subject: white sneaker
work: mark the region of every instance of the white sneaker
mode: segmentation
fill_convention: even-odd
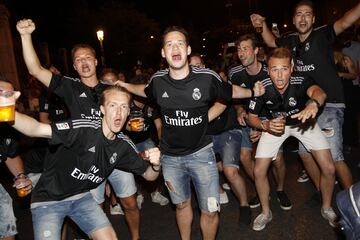
[[[298,177],[297,182],[301,183],[306,182],[310,179],[309,178],[306,171],[304,170],[302,170],[301,176]]]
[[[140,210],[144,201],[144,198],[142,194],[138,194],[137,197],[137,203],[139,210]]]
[[[151,196],[152,202],[160,204],[162,206],[164,206],[168,204],[169,202],[168,198],[167,198],[160,193],[161,192],[155,191],[151,193]]]
[[[339,226],[338,223],[338,218],[336,214],[332,208],[331,207],[327,209],[325,209],[321,208],[321,214],[324,219],[328,220],[330,226],[334,227],[335,228]]]
[[[223,189],[226,190],[231,190],[231,189],[228,183],[223,183],[222,186]]]
[[[256,217],[253,223],[253,230],[257,231],[261,231],[262,230],[266,227],[267,223],[269,223],[272,219],[272,215],[271,210],[268,216],[262,213]]]
[[[224,193],[220,193],[220,204],[225,204],[229,202],[229,200],[226,192],[222,192]]]
[[[111,206],[110,204],[110,214],[113,215],[124,215],[124,213],[119,203],[118,202],[115,206]]]

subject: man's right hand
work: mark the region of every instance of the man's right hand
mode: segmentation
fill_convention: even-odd
[[[258,27],[262,27],[265,21],[265,17],[262,17],[261,15],[254,13],[256,14],[251,14],[250,17],[250,19],[254,28]]]
[[[18,21],[16,27],[18,31],[21,35],[31,34],[35,29],[35,23],[30,19],[23,19]]]

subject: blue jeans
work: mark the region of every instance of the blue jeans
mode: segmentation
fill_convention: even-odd
[[[225,166],[234,167],[239,168],[240,160],[240,151],[242,140],[242,130],[240,129],[232,129],[223,132],[217,135],[212,135],[213,141],[213,148],[215,153],[220,155],[222,161],[222,165]]]
[[[253,147],[253,144],[250,139],[250,129],[251,129],[247,124],[246,126],[242,128],[242,132],[241,145],[241,149],[246,149],[252,151]]]
[[[116,196],[120,198],[122,198],[129,197],[133,195],[137,192],[137,188],[135,182],[134,175],[131,173],[117,169],[114,169],[107,179],[111,184]],[[105,187],[106,181],[103,181],[97,188],[93,189],[90,191],[94,198],[96,202],[100,204],[104,202],[105,200],[104,193],[105,195]]]
[[[347,240],[356,240],[360,239],[360,182],[357,182],[349,189],[341,191],[337,194],[336,199],[337,205],[341,216],[341,220],[339,222],[345,235]],[[350,197],[350,192],[352,193],[352,197]]]
[[[111,225],[105,213],[104,212],[89,193],[77,200],[66,200],[47,205],[39,206],[31,209],[32,215],[34,234],[34,240],[61,240],[61,230],[64,219],[67,216],[71,218],[89,237],[94,231]]]
[[[161,157],[162,166],[165,183],[169,191],[172,203],[177,205],[191,198],[191,181],[192,181],[196,191],[199,208],[204,211],[211,212],[215,212],[220,210],[219,203],[219,176],[214,152],[212,146],[209,145],[194,153],[183,156],[171,156],[163,154]]]
[[[13,210],[12,199],[5,189],[4,189],[2,185],[0,183],[0,220],[1,218],[0,227],[0,238],[3,238],[13,236],[17,234],[16,221]]]
[[[344,160],[343,149],[343,139],[342,130],[344,119],[344,108],[338,107],[331,107],[325,106],[323,112],[318,116],[317,122],[328,142],[330,146],[331,154],[334,161],[340,161]],[[300,155],[308,153],[304,147],[300,142],[299,147],[299,153]]]
[[[151,138],[149,138],[144,141],[136,144],[136,148],[137,148],[139,152],[145,151],[146,149],[153,148],[156,146],[155,144]]]

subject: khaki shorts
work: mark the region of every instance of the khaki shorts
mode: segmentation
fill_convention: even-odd
[[[271,134],[267,132],[263,132],[258,144],[255,158],[272,158],[274,161],[280,148],[283,143],[288,137],[292,136],[296,138],[303,143],[303,144],[308,151],[317,150],[330,149],[330,147],[320,128],[317,123],[309,125],[310,124],[303,124],[292,126],[286,126],[284,133],[280,136],[276,136]]]

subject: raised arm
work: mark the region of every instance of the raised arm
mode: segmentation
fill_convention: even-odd
[[[50,85],[52,74],[49,70],[41,66],[39,59],[35,51],[32,41],[31,34],[35,30],[35,26],[34,22],[30,19],[25,19],[18,21],[16,27],[19,33],[20,33],[23,53],[24,60],[30,74],[39,80],[47,87]]]
[[[268,27],[265,20],[265,17],[262,16],[258,14],[254,13],[255,14],[251,14],[250,17],[252,24],[255,27],[253,28],[259,27],[263,28],[262,29],[261,35],[265,43],[268,47],[276,47],[275,39],[276,39],[272,32]]]
[[[129,92],[138,96],[145,97],[147,97],[144,90],[146,85],[144,84],[136,84],[126,83],[122,81],[116,81],[115,84],[124,88],[128,90]]]
[[[15,112],[15,123],[11,126],[13,127],[20,132],[30,137],[34,137],[51,138],[52,136],[52,130],[50,125],[49,124],[41,123],[34,119],[24,114],[17,112]]]
[[[360,17],[360,2],[358,2],[356,6],[347,12],[339,19],[334,23],[334,28],[336,35],[338,35],[344,31],[356,22]]]

